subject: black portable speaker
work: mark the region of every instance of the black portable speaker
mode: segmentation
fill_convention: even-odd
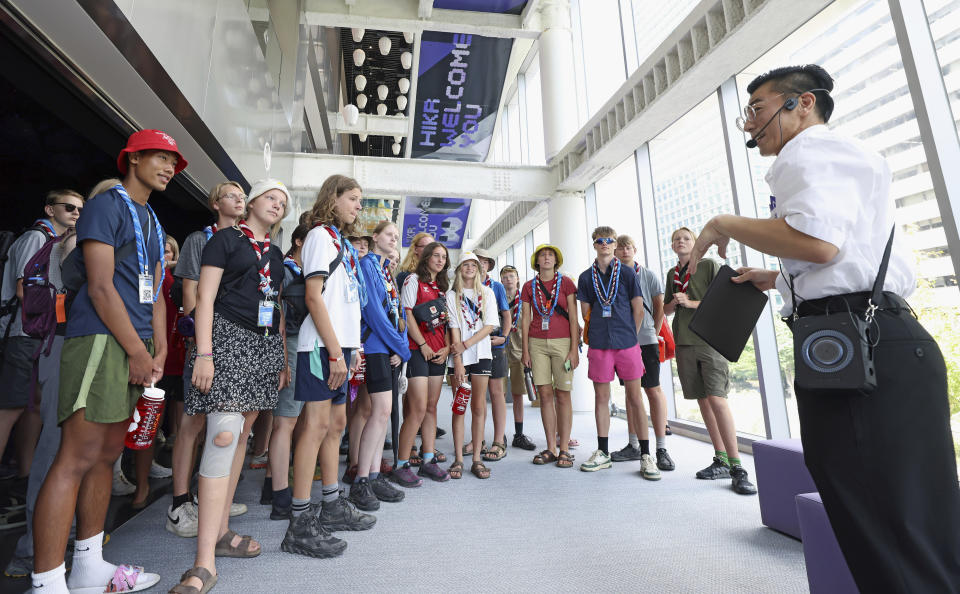
[[[857,390],[869,393],[876,388],[876,375],[873,363],[872,342],[868,334],[871,324],[862,318],[845,311],[827,315],[811,316],[797,319],[793,327],[796,382],[799,387],[812,390]]]

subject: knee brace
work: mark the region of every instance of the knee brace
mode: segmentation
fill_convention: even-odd
[[[206,478],[221,478],[229,476],[231,469],[239,437],[243,428],[244,418],[241,413],[225,412],[207,413],[207,426],[205,442],[199,470],[199,474]],[[225,445],[217,445],[217,437],[222,433],[230,433],[230,442]]]

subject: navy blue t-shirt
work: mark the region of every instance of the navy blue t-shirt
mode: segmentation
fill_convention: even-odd
[[[115,190],[111,189],[86,202],[76,225],[78,249],[82,247],[82,242],[89,239],[110,245],[117,249],[134,240],[135,236],[132,218],[125,202]],[[153,336],[152,322],[153,304],[140,304],[139,299],[139,265],[135,247],[125,258],[115,262],[114,285],[140,338],[147,339]],[[88,286],[86,282],[78,292],[69,312],[65,336],[69,338],[97,334],[111,334],[96,312],[88,294]],[[133,201],[146,242],[149,273],[153,275],[162,256],[163,246],[158,241],[153,219],[146,207]],[[78,254],[80,265],[85,266],[82,249]],[[160,278],[154,277],[154,292],[160,285]]]
[[[510,308],[505,289],[501,283],[490,278],[490,286],[495,296],[498,312],[509,311]],[[498,327],[495,331],[491,333],[491,336],[503,336],[502,328]],[[505,348],[506,343],[496,346],[492,346],[493,349],[500,349]]]
[[[589,347],[599,349],[626,349],[638,344],[636,327],[634,321],[631,300],[642,295],[637,277],[632,267],[620,266],[620,275],[619,288],[612,306],[611,318],[602,317],[602,307],[594,289],[591,266],[579,276],[577,299],[591,306],[589,333]],[[601,274],[600,283],[606,287],[610,282],[614,266],[612,261],[605,272]]]

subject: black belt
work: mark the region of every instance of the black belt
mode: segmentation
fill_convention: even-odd
[[[815,299],[802,301],[797,306],[796,314],[798,318],[814,315],[821,315],[829,313],[839,313],[848,311],[854,313],[866,313],[870,307],[871,292],[864,291],[854,293],[842,294]],[[876,311],[885,311],[898,315],[904,311],[912,313],[912,309],[903,297],[888,291],[883,291],[880,303],[876,303]],[[792,321],[791,317],[786,317],[782,319],[790,327]]]

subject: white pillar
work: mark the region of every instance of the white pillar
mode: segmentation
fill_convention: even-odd
[[[578,130],[578,118],[575,87],[573,75],[574,67],[573,35],[571,29],[569,0],[542,0],[540,9],[543,29],[539,39],[539,55],[545,154],[549,163]],[[580,273],[587,268],[588,259],[586,250],[589,240],[584,235],[584,220],[585,214],[583,193],[557,192],[550,201],[548,209],[550,241],[562,251],[564,260],[562,272],[572,277],[575,283]],[[579,367],[575,373],[572,394],[573,411],[592,411],[594,407],[593,386],[586,377],[587,365],[584,350]]]

